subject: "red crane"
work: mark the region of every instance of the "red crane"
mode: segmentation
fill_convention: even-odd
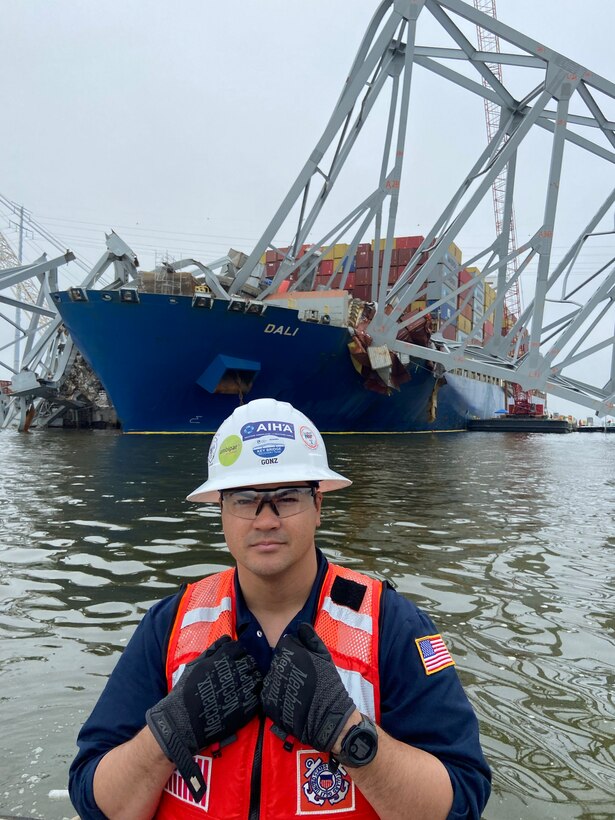
[[[492,192],[496,233],[500,235],[503,225],[507,172],[505,168],[492,184]],[[507,333],[521,313],[521,299],[519,283],[517,279],[506,293],[503,334]],[[533,392],[522,390],[520,385],[511,382],[513,403],[508,410],[517,415],[536,415],[536,408],[532,401]],[[484,104],[486,125],[488,141],[492,139],[498,130],[500,117],[500,107],[485,97]],[[499,37],[493,32],[477,26],[478,46],[479,50],[485,52],[500,53]],[[476,9],[497,20],[496,0],[472,0]],[[511,213],[508,254],[515,251],[517,247],[514,208]],[[501,83],[503,81],[501,63],[486,63],[488,67]],[[506,277],[508,281],[517,272],[517,260],[514,256],[508,264]],[[527,352],[523,340],[519,349],[520,354]],[[488,83],[483,77],[482,84],[488,88]]]

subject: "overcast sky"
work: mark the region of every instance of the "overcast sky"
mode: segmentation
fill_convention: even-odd
[[[131,244],[146,268],[165,257],[195,256],[206,262],[234,247],[250,251],[318,139],[336,101],[366,25],[377,5],[373,0],[225,0],[178,0],[173,4],[156,0],[0,0],[0,81],[2,105],[0,194],[26,207],[37,221],[92,263],[104,252],[104,231],[113,228]],[[615,3],[611,0],[497,0],[498,18],[611,80],[615,79]],[[443,202],[434,192],[448,189],[455,180],[455,150],[465,159],[464,146],[485,139],[480,110],[462,110],[426,87],[433,97],[408,136],[433,146],[428,178],[422,165],[408,168],[422,188],[421,199],[401,212],[397,233],[425,233]],[[368,134],[353,168],[357,191],[363,176],[377,173],[379,155],[371,155]],[[23,252],[26,262],[50,247],[28,234]],[[6,211],[0,208],[0,229],[16,249],[16,232]],[[521,241],[536,228],[517,207],[518,230]],[[477,227],[462,247],[466,259],[483,239]],[[568,193],[572,204],[586,194],[579,179],[580,193]]]

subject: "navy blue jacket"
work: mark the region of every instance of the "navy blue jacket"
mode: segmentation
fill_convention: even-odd
[[[381,726],[390,736],[435,755],[448,770],[454,790],[454,804],[448,820],[478,820],[489,796],[491,775],[480,746],[477,720],[453,666],[427,676],[415,640],[438,632],[431,620],[413,604],[386,585],[382,601],[379,656],[381,695]],[[77,742],[79,751],[70,768],[69,789],[72,802],[82,820],[104,820],[105,815],[98,809],[92,792],[95,767],[105,753],[132,738],[145,724],[145,712],[167,694],[165,669],[168,639],[182,591],[156,604],[146,613],[115,667],[92,713],[81,729]],[[248,652],[255,658],[262,674],[266,675],[273,653],[256,619],[247,608],[236,578],[238,636]],[[301,622],[314,622],[320,590],[328,562],[318,550],[319,563],[317,576],[306,604],[284,631],[293,633]]]

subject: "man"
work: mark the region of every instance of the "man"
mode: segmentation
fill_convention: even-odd
[[[328,562],[314,544],[324,493],[352,483],[329,468],[323,440],[311,421],[288,404],[261,398],[239,408],[220,426],[210,446],[208,479],[187,498],[193,501],[220,503],[224,536],[237,568],[209,576],[153,606],[135,632],[78,739],[79,751],[70,771],[70,795],[81,818],[195,818],[284,820],[295,816],[440,819],[479,818],[490,793],[490,772],[480,749],[477,720],[459,682],[452,659],[431,620],[388,585]]]

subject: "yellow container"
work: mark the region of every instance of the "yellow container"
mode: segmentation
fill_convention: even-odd
[[[411,303],[411,311],[417,311],[424,310],[426,306],[426,301],[424,300],[419,300]]]
[[[334,260],[341,260],[347,253],[349,245],[344,243],[336,244],[333,249],[333,256]]]
[[[490,306],[494,302],[496,297],[496,293],[490,284],[486,283],[485,282],[484,301],[485,306]]]
[[[454,257],[456,261],[460,264],[462,263],[462,251],[455,243],[451,243],[449,247],[449,253]]]
[[[386,239],[381,239],[380,242],[380,249],[382,252],[385,248],[386,243]],[[375,240],[371,240],[371,246],[373,252],[375,248]],[[396,246],[394,242],[393,247]]]
[[[260,264],[266,264],[266,253],[263,253],[260,259]]]
[[[462,315],[459,315],[457,321],[457,325],[459,329],[463,332],[469,334],[472,329],[472,322],[468,319]]]
[[[477,267],[474,266],[470,267],[466,267],[466,269],[473,277],[479,275],[481,272],[479,268]]]

